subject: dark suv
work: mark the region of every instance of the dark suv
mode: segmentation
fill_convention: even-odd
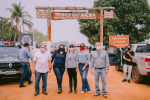
[[[17,59],[19,48],[17,46],[13,45],[2,45],[1,43],[0,48],[0,78],[5,77],[21,77],[22,72],[22,68],[21,63],[20,64],[18,57]]]

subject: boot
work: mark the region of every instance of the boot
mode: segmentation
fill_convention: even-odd
[[[69,81],[69,83],[70,89],[68,93],[71,93],[72,91],[72,81]]]
[[[76,91],[77,85],[77,81],[74,81],[74,93],[77,94],[77,89]]]
[[[62,88],[58,88],[58,94],[62,93]]]

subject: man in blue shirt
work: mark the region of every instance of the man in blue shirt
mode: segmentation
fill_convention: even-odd
[[[24,43],[24,47],[23,48],[19,50],[18,57],[19,61],[21,62],[22,68],[22,72],[20,84],[20,89],[21,87],[25,87],[27,86],[23,85],[23,81],[27,73],[28,83],[29,84],[30,84],[34,81],[31,81],[29,71],[29,57],[32,61],[33,59],[33,58],[30,53],[28,49],[29,45],[28,43]]]

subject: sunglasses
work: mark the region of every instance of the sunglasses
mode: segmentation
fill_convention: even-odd
[[[79,46],[82,47],[86,47],[84,46]]]

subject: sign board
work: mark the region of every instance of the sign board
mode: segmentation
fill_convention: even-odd
[[[104,10],[104,18],[114,18],[114,14],[113,10],[109,11]]]
[[[47,11],[41,11],[37,10],[36,13],[36,17],[39,18],[47,18]]]
[[[127,46],[128,44],[129,46],[129,36],[127,35],[123,35],[119,36],[109,36],[109,45],[113,45],[117,47],[118,48],[123,48]]]
[[[51,13],[51,19],[54,20],[68,19],[99,19],[100,18],[99,15],[101,14],[97,13],[75,13],[61,12],[53,12],[55,13]]]
[[[31,33],[20,33],[20,45],[23,46],[25,42],[26,43],[29,43],[29,46],[33,46],[33,34]]]

